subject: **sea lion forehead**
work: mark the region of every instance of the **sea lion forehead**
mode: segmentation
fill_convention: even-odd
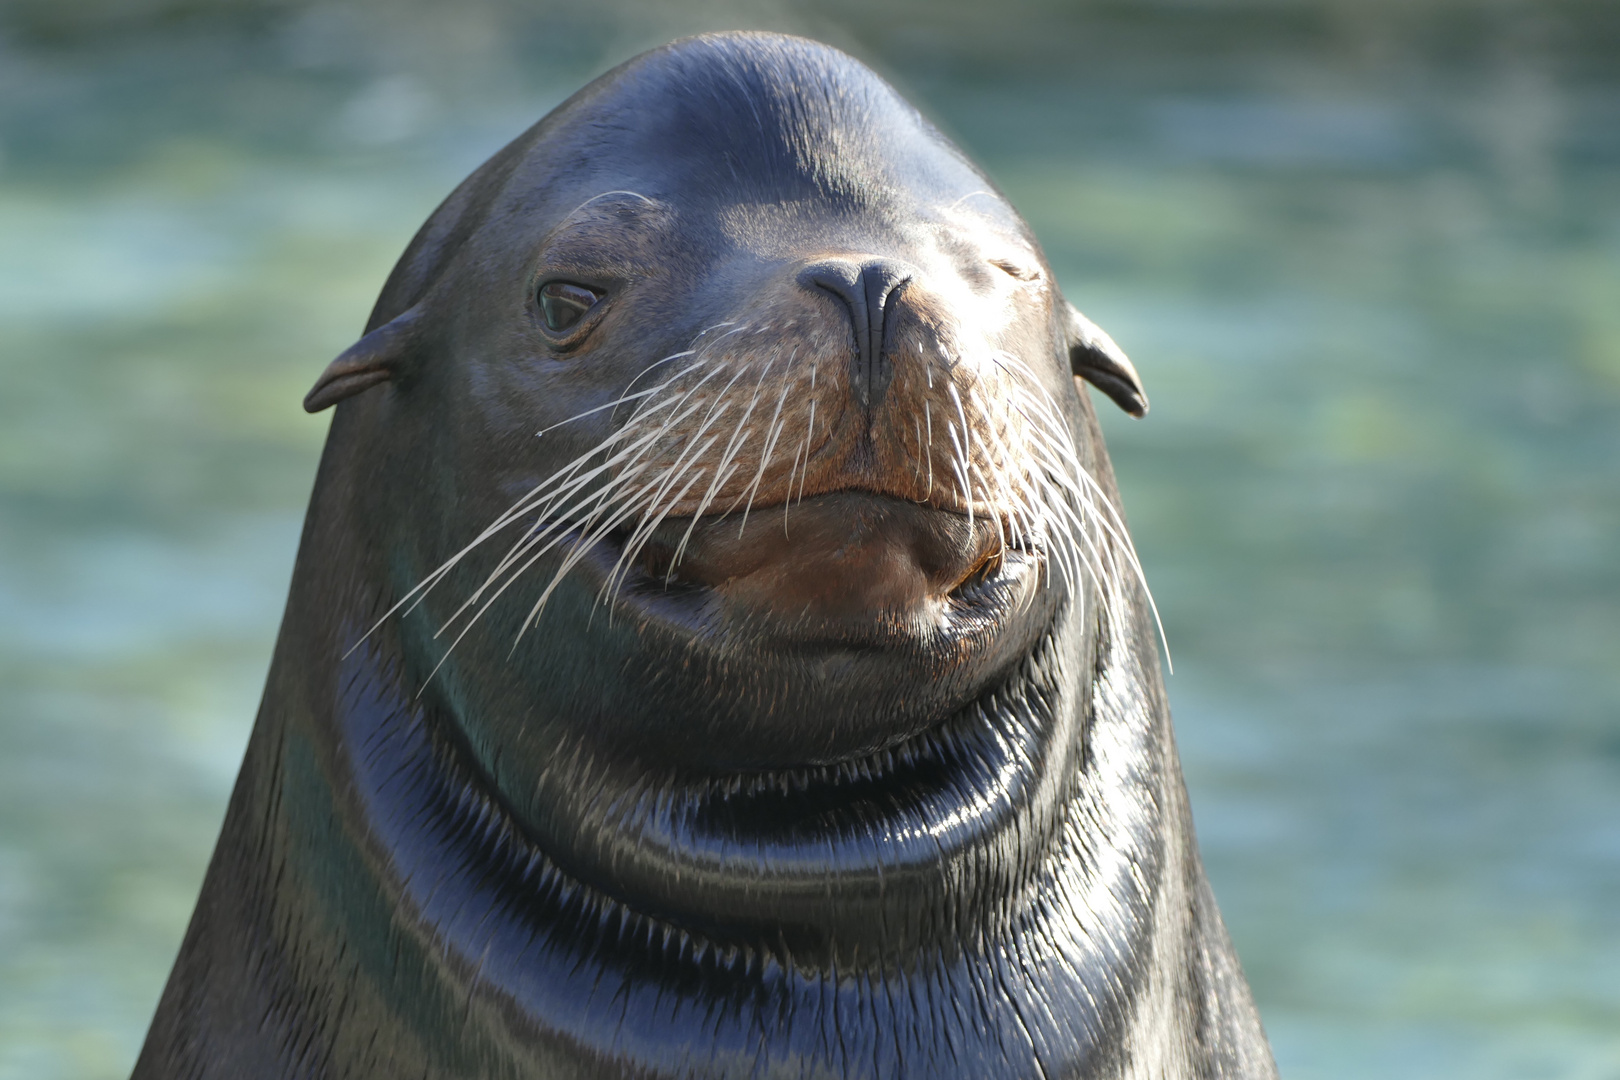
[[[713,252],[739,248],[769,257],[788,255],[804,246],[879,250],[888,238],[904,249],[943,231],[958,245],[975,233],[991,248],[1037,250],[1025,224],[974,165],[876,73],[844,53],[813,41],[776,34],[736,33],[689,38],[642,55],[607,75],[560,109],[530,153],[533,187],[521,176],[513,194],[542,193],[561,236],[584,203],[610,193],[614,202],[644,198],[679,219],[688,254],[714,243]],[[658,218],[629,207],[631,216]]]
[[[947,203],[986,184],[976,168],[872,70],[842,52],[808,40],[773,34],[741,33],[693,37],[644,54],[604,77],[598,86],[563,108],[570,116],[556,129],[571,158],[582,163],[577,175],[603,186],[623,186],[671,201],[756,204],[809,200],[864,210]]]

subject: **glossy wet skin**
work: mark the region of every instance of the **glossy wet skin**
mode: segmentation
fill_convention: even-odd
[[[1275,1073],[1196,858],[1149,627],[1095,421],[1069,366],[1137,414],[1146,406],[1128,360],[1057,295],[1032,240],[982,177],[870,72],[840,53],[799,39],[739,34],[693,39],[647,54],[595,83],[475,173],[428,222],[390,277],[365,338],[328,367],[305,407],[341,402],[323,458],[265,702],[198,909],[137,1075],[531,1076],[1271,1076]]]
[[[379,304],[378,324],[413,306],[428,316],[409,371],[374,407],[389,457],[433,478],[427,485],[383,491],[369,512],[402,596],[521,496],[622,427],[633,406],[603,407],[662,378],[684,393],[709,365],[721,371],[698,394],[706,403],[659,443],[656,459],[677,464],[718,404],[758,399],[781,420],[780,452],[766,455],[763,420],[747,465],[713,491],[712,478],[659,505],[663,513],[608,602],[598,602],[639,516],[595,541],[519,639],[524,619],[565,549],[546,555],[491,606],[428,681],[453,635],[434,639],[516,536],[477,550],[399,624],[408,658],[476,770],[545,852],[609,893],[662,908],[713,905],[764,919],[798,889],[824,898],[826,874],[893,873],[912,861],[937,892],[951,873],[937,844],[830,845],[840,807],[867,798],[817,780],[814,804],[777,806],[774,840],[705,815],[716,785],[831,766],[870,770],[878,758],[959,729],[972,768],[983,771],[981,700],[1016,681],[1063,611],[1084,611],[1029,537],[1019,543],[991,479],[959,480],[961,431],[972,429],[971,467],[990,475],[1021,451],[1021,419],[1009,409],[982,425],[1016,379],[1078,418],[1085,407],[1072,385],[1051,279],[1025,226],[982,177],[875,77],[829,116],[804,120],[795,137],[840,142],[823,148],[763,145],[743,101],[671,91],[691,80],[678,61],[636,69],[563,108],[499,174],[500,188],[457,259],[413,295],[396,279]],[[1003,797],[951,841],[967,853],[1051,818],[1059,784],[1077,733],[1058,721],[1027,730],[1027,757],[999,782]],[[941,773],[880,815],[895,838],[923,830],[921,804],[955,781]],[[696,901],[689,892],[716,845],[758,849]],[[543,300],[547,285],[584,313],[553,330]],[[863,268],[898,267],[861,312]],[[741,425],[727,420],[707,456],[713,473]]]

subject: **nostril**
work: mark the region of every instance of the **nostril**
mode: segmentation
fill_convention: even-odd
[[[884,346],[890,302],[895,293],[914,276],[910,264],[882,258],[869,258],[858,262],[846,259],[827,259],[801,269],[798,279],[801,285],[828,291],[841,299],[849,310],[856,346],[851,385],[862,406],[873,407],[880,401],[892,377],[892,369],[884,353]]]
[[[905,264],[879,259],[865,264],[860,270],[869,309],[880,317],[886,312],[887,303],[894,293],[912,278],[911,268]]]
[[[861,279],[861,271],[857,264],[847,260],[833,259],[815,263],[803,269],[798,278],[800,284],[807,287],[824,289],[839,297],[853,310],[855,306],[856,288]]]

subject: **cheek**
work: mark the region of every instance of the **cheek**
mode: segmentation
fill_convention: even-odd
[[[1032,336],[1040,336],[1050,322],[1044,291],[1030,283],[1019,281],[994,265],[976,262],[971,268],[930,283],[934,293],[926,313],[940,326],[955,326],[964,343],[983,344],[996,348],[1009,348],[1014,345],[1026,346]]]
[[[1045,377],[1047,366],[1055,364],[1059,351],[1054,342],[1049,307],[1038,297],[1028,296],[1028,288],[1020,288],[1001,305],[1002,319],[993,329],[987,328],[987,335],[997,348],[1013,355],[1031,369]],[[1068,374],[1064,364],[1062,374]]]

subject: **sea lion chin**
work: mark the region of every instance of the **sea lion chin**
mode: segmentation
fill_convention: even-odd
[[[1273,1076],[1275,1067],[1197,858],[1158,669],[1154,620],[1082,378],[1136,416],[1148,401],[1125,353],[1061,296],[1033,234],[982,173],[876,75],[835,49],[774,34],[723,34],[685,40],[636,58],[582,90],[467,178],[423,226],[388,279],[362,338],[328,367],[304,402],[311,412],[337,405],[259,718],[200,901],[135,1076]]]

